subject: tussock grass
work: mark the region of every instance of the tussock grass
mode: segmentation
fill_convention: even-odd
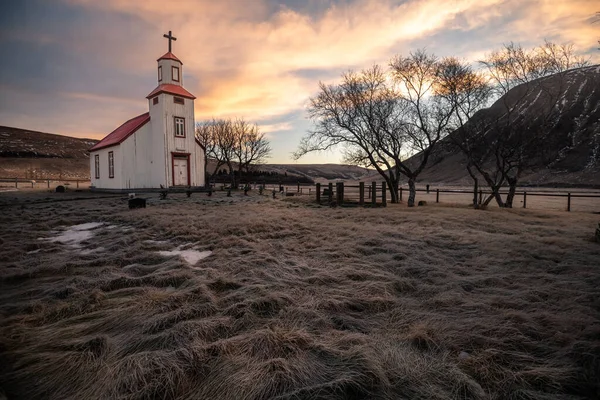
[[[170,196],[167,201],[150,200],[148,208],[132,211],[118,198],[79,202],[39,204],[28,194],[26,207],[4,207],[0,235],[0,397],[31,399],[45,398],[184,399],[589,399],[600,397],[600,270],[600,247],[589,238],[598,222],[588,214],[434,206],[409,209],[399,204],[375,209],[320,207],[300,199],[271,200],[267,196],[201,197]],[[83,246],[102,249],[90,254],[45,240],[53,230],[85,222],[104,222],[117,228],[99,228]],[[181,259],[158,256],[157,251],[190,244],[214,253],[191,267]]]

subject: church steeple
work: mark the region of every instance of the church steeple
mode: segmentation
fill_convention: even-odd
[[[168,39],[168,52],[166,53],[157,60],[158,64],[158,84],[169,84],[183,86],[183,76],[182,63],[172,52],[172,41],[176,41],[178,39],[173,36],[170,30],[169,33],[162,36]]]

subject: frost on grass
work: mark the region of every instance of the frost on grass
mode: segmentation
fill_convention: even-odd
[[[143,218],[122,208],[120,199],[54,206],[32,206],[3,215],[11,231],[0,229],[0,259],[9,261],[0,270],[0,391],[11,399],[72,398],[163,399],[462,399],[485,400],[516,399],[592,399],[599,393],[600,313],[597,306],[600,295],[600,246],[592,239],[598,220],[589,213],[494,209],[486,210],[432,206],[408,209],[404,204],[372,209],[316,207],[299,199],[252,203],[253,195],[221,202],[216,193],[210,199],[171,195],[170,202],[146,209]],[[73,251],[53,251],[63,244],[36,241],[58,223],[69,226],[80,221],[83,212],[89,220],[104,220],[120,229],[95,228],[94,245],[107,249],[87,257],[73,257]],[[177,259],[187,252],[199,252],[220,249],[190,269]],[[144,242],[168,238],[171,244]],[[127,225],[134,228],[125,235],[119,227]],[[41,247],[42,253],[24,255]],[[157,251],[168,250],[168,259]]]
[[[193,266],[199,261],[211,255],[213,251],[201,251],[193,249],[189,249],[183,250],[177,248],[170,251],[159,251],[158,254],[165,257],[178,256],[185,260],[189,265]]]
[[[46,238],[47,241],[52,242],[58,242],[72,247],[77,248],[81,247],[81,243],[88,240],[94,236],[94,230],[104,225],[104,223],[100,222],[90,222],[92,223],[87,223],[75,225],[70,227],[64,231],[60,232],[56,237]]]

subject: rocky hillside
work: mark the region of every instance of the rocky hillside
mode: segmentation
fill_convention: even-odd
[[[562,89],[562,94],[558,102],[559,114],[553,126],[546,134],[547,141],[552,144],[543,162],[541,161],[521,179],[521,184],[528,185],[600,186],[600,65],[571,70],[563,76],[556,75],[543,78],[543,85]],[[425,170],[419,177],[421,183],[440,183],[471,184],[471,180],[466,171],[464,158],[449,145],[450,139],[445,139]],[[504,103],[509,104],[524,93],[522,86],[517,86],[493,104],[490,108],[480,111],[485,116],[498,116],[504,112]],[[524,100],[517,104],[524,104],[518,111],[529,118],[536,118],[536,111],[542,108],[540,92],[535,90],[527,93]]]
[[[17,177],[34,179],[49,178],[72,179],[89,179],[89,155],[86,151],[95,144],[97,140],[77,138],[10,127],[0,126],[0,178],[8,178]]]

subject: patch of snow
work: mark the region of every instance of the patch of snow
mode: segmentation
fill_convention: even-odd
[[[89,249],[85,249],[80,251],[80,254],[85,255],[93,254],[93,253],[101,251],[103,251],[106,249],[103,247],[97,247],[99,248]]]
[[[105,224],[101,222],[90,222],[92,223],[87,223],[76,225],[70,227],[71,230],[80,231],[85,231],[95,229]]]
[[[89,239],[93,236],[92,230],[101,226],[105,224],[101,222],[93,222],[91,223],[86,223],[72,226],[66,230],[60,233],[56,237],[50,238],[45,238],[50,242],[57,242],[68,245],[74,247],[80,247],[81,243],[82,242]]]
[[[150,240],[144,240],[143,243],[150,244],[155,244],[159,245],[171,243],[169,241],[165,240],[154,240],[148,239]]]
[[[41,249],[35,249],[37,250],[33,250],[26,253],[27,254],[35,254],[41,251]]]
[[[158,254],[165,257],[172,256],[179,256],[185,260],[189,264],[193,266],[200,260],[205,258],[211,255],[213,251],[200,251],[191,249],[185,250],[180,250],[177,248],[171,251],[158,251]]]

